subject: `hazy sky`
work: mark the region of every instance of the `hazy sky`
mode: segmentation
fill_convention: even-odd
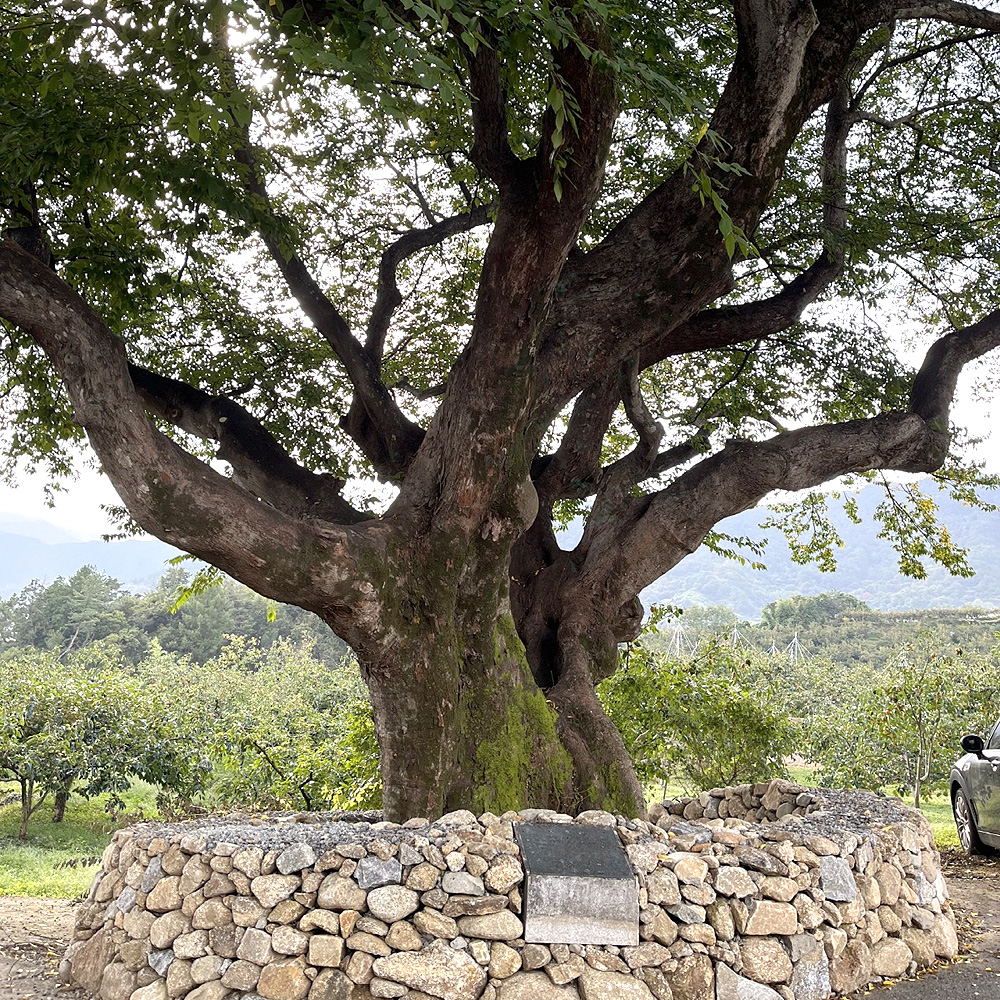
[[[45,492],[45,477],[21,475],[15,488],[0,483],[0,513],[9,513],[49,521],[80,540],[95,539],[112,530],[105,514],[100,508],[102,504],[120,505],[120,499],[105,477],[93,470],[83,468],[77,481],[65,484],[65,490],[55,494],[56,505],[48,508]]]

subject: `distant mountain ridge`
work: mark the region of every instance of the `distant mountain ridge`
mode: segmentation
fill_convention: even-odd
[[[935,496],[941,522],[946,525],[956,546],[969,549],[969,561],[976,574],[970,578],[954,577],[941,567],[925,559],[928,576],[923,581],[899,575],[898,558],[888,541],[877,538],[880,525],[872,521],[873,513],[885,495],[874,486],[857,495],[862,525],[854,525],[833,500],[830,504],[831,517],[845,545],[837,551],[837,572],[823,573],[815,566],[792,563],[784,537],[777,531],[763,532],[757,525],[767,516],[762,510],[750,510],[720,523],[719,530],[736,537],[766,538],[768,543],[762,560],[768,570],[758,571],[700,548],[642,593],[643,604],[663,603],[685,607],[696,605],[726,605],[746,619],[757,619],[766,603],[797,594],[812,595],[834,590],[857,596],[875,610],[894,611],[974,606],[1000,607],[1000,512],[988,512],[959,503],[942,494]],[[1000,504],[1000,491],[987,495],[991,503]]]
[[[51,544],[61,542],[72,542],[81,540],[80,536],[72,534],[58,527],[47,521],[16,514],[0,512],[0,533],[7,532],[11,534],[33,538]]]
[[[68,578],[84,565],[92,565],[100,572],[110,575],[131,589],[144,589],[155,584],[166,569],[166,560],[178,554],[176,549],[156,540],[130,539],[108,543],[101,541],[44,541],[34,535],[40,534],[37,519],[31,522],[32,536],[18,533],[17,522],[4,520],[6,530],[0,530],[0,597],[5,598],[29,585],[34,579],[48,584],[60,576]],[[53,538],[64,533],[52,525]]]
[[[813,595],[833,590],[852,594],[877,610],[892,611],[971,606],[1000,607],[1000,514],[968,507],[943,496],[936,498],[956,545],[967,548],[976,575],[969,579],[950,576],[944,569],[928,564],[928,579],[916,580],[899,576],[897,558],[889,543],[877,538],[879,526],[870,519],[882,496],[874,486],[859,495],[859,509],[865,523],[856,526],[831,502],[832,518],[845,544],[839,553],[836,573],[822,573],[814,565],[802,566],[791,562],[785,540],[777,531],[762,532],[757,525],[767,514],[755,509],[722,522],[719,529],[731,535],[769,539],[764,558],[767,572],[754,570],[701,548],[642,593],[643,602],[681,605],[727,605],[743,618],[756,619],[767,603],[796,594]],[[131,590],[151,587],[165,571],[166,560],[178,554],[177,550],[154,539],[131,539],[107,543],[99,541],[65,541],[66,532],[41,520],[0,513],[0,596],[5,598],[37,579],[50,584],[57,576],[69,577],[86,564],[114,577]],[[1000,491],[990,498],[1000,505]],[[563,544],[572,544],[570,531]]]

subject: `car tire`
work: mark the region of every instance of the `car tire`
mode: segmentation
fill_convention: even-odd
[[[965,793],[961,788],[956,788],[953,797],[953,810],[959,842],[963,851],[968,854],[984,854],[984,846],[980,840],[976,823],[971,806]]]

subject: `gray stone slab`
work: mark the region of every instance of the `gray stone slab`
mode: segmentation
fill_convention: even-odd
[[[130,887],[125,887],[121,892],[117,900],[117,908],[122,914],[126,914],[132,910],[136,904],[136,899],[137,895],[136,890]]]
[[[821,888],[827,900],[838,902],[852,902],[857,896],[857,887],[849,863],[845,858],[829,856],[820,857]]]
[[[615,831],[611,828],[561,824],[518,824],[515,829],[524,867],[523,904],[524,938],[526,942],[634,946],[639,942],[638,883]]]
[[[795,962],[790,985],[796,1000],[828,1000],[831,993],[831,986],[829,970],[829,961],[824,951],[820,949],[817,956]]]
[[[148,894],[163,877],[162,862],[161,856],[157,855],[153,859],[145,871],[139,890]]]
[[[154,950],[150,952],[147,958],[148,965],[161,977],[165,977],[167,970],[175,960],[173,949],[164,949],[162,950]]]
[[[360,887],[366,891],[392,884],[399,884],[402,879],[402,867],[399,861],[394,857],[383,861],[371,854],[360,859],[354,876],[355,880]]]
[[[716,968],[716,985],[715,1000],[781,1000],[781,995],[767,985],[761,984],[738,975],[728,966],[720,962]]]

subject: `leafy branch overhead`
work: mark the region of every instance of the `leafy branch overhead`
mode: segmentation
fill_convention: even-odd
[[[273,598],[314,611],[356,650],[372,695],[389,812],[426,814],[438,804],[497,806],[530,796],[564,804],[613,800],[636,810],[640,791],[619,735],[593,695],[642,621],[636,594],[704,542],[732,551],[717,523],[779,491],[809,491],[836,477],[944,470],[963,497],[980,474],[956,452],[951,410],[965,370],[990,378],[988,358],[1000,343],[997,273],[999,15],[982,4],[844,0],[749,2],[478,4],[400,0],[49,1],[6,5],[0,15],[0,320],[0,416],[8,472],[24,459],[64,475],[85,435],[137,524]],[[966,573],[962,549],[935,526],[933,505],[913,494],[883,509],[885,531],[907,571],[918,575],[929,558]],[[832,564],[838,542],[814,499],[785,518],[798,557]],[[510,745],[494,754],[480,729],[502,716]],[[554,532],[572,521],[581,529],[570,548]]]

